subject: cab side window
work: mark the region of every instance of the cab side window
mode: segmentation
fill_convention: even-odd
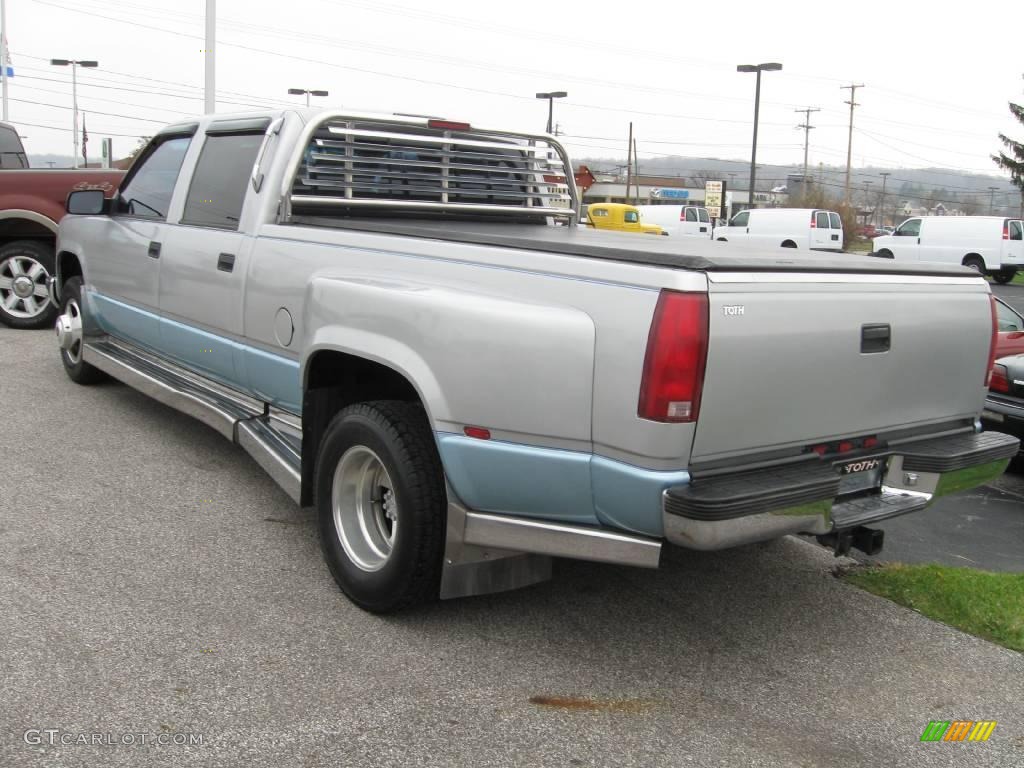
[[[917,237],[920,235],[921,221],[920,219],[910,219],[901,224],[894,234],[898,236],[904,236]]]
[[[624,214],[624,221],[627,223],[639,223],[639,216],[638,212],[634,211],[625,211]]]
[[[166,219],[174,189],[185,154],[191,141],[191,136],[182,136],[167,139],[146,150],[147,154],[118,194],[115,214],[162,220]]]
[[[749,211],[742,211],[734,216],[730,222],[729,226],[740,227],[745,227],[748,225],[749,215]]]
[[[263,133],[208,135],[201,152],[186,200],[181,223],[186,224],[234,230],[238,227],[245,196],[255,161],[263,139]]]

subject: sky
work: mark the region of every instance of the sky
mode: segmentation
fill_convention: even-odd
[[[543,131],[548,104],[535,98],[536,91],[568,91],[555,105],[555,124],[573,156],[623,156],[631,120],[641,158],[672,155],[750,160],[755,76],[736,72],[736,65],[780,61],[784,70],[762,75],[758,147],[758,163],[801,163],[803,158],[802,108],[812,107],[809,166],[846,164],[850,84],[857,84],[852,166],[890,168],[941,167],[980,173],[999,173],[988,156],[999,148],[999,131],[1024,141],[1024,127],[1010,116],[1007,101],[1024,102],[1024,48],[1008,14],[1015,3],[977,1],[955,12],[866,0],[853,4],[785,1],[703,4],[641,0],[620,4],[521,0],[515,3],[388,0],[221,0],[217,1],[217,112],[303,105],[303,97],[287,96],[287,88],[328,89],[330,97],[313,101],[327,106],[436,115],[496,127]],[[205,1],[5,0],[14,77],[10,82],[9,120],[21,128],[29,154],[71,153],[71,88],[68,68],[50,66],[49,58],[97,59],[99,69],[79,71],[79,108],[86,114],[91,156],[99,153],[99,136],[112,136],[117,157],[162,125],[203,111]]]

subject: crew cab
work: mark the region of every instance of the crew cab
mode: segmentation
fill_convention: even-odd
[[[73,190],[96,189],[112,194],[125,172],[117,170],[30,169],[26,153],[15,126],[0,122],[0,322],[15,328],[39,328],[53,325],[58,309],[48,300],[46,283],[54,271],[54,248],[58,223],[64,215],[66,195]]]
[[[98,191],[73,192],[60,228],[54,296],[62,308],[56,327],[60,358],[70,379],[85,386],[110,375],[205,423],[248,452],[297,504],[314,506],[323,555],[340,588],[361,607],[382,613],[423,601],[514,588],[549,578],[553,556],[656,568],[667,544],[709,551],[804,532],[836,547],[878,548],[877,520],[925,509],[934,499],[995,478],[1018,448],[1017,438],[978,430],[996,329],[989,286],[964,268],[730,249],[694,238],[680,243],[578,227],[579,202],[568,155],[558,139],[436,119],[309,109],[196,118],[160,130],[109,201]]]

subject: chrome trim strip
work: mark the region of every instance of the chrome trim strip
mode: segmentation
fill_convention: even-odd
[[[83,348],[83,359],[88,363],[148,396],[177,410],[193,417],[210,427],[228,439],[234,441],[235,425],[239,418],[239,414],[199,395],[180,389],[158,375],[152,375],[134,367],[124,360],[120,360],[108,350],[101,349],[93,343],[84,343]]]
[[[653,539],[594,528],[467,511],[465,517],[464,541],[468,544],[553,556],[650,568],[657,568],[660,560],[661,542]]]
[[[270,442],[261,432],[257,425],[248,421],[238,421],[237,426],[237,436],[235,442],[247,452],[271,478],[280,487],[298,504],[300,503],[301,487],[300,456],[285,448],[279,449]],[[286,450],[291,456],[282,455]],[[272,429],[264,426],[268,430]]]

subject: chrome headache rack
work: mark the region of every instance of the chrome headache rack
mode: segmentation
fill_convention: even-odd
[[[518,220],[551,218],[569,222],[577,216],[578,198],[570,164],[564,148],[548,136],[476,129],[465,123],[429,118],[387,118],[329,114],[311,123],[292,165],[285,197],[284,219],[298,214],[324,217],[389,215],[481,217]]]

